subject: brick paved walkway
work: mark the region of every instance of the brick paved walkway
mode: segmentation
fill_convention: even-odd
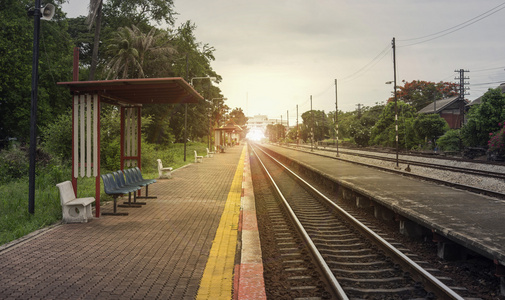
[[[119,208],[119,211],[129,211],[129,216],[105,216],[85,224],[67,224],[55,227],[26,241],[0,251],[0,299],[195,299],[212,244],[243,147],[235,146],[223,154],[218,154],[211,158],[204,158],[204,163],[192,164],[175,172],[171,180],[160,180],[149,188],[149,194],[159,198],[147,201],[147,206],[140,208]],[[111,205],[104,205],[102,211],[111,210]]]

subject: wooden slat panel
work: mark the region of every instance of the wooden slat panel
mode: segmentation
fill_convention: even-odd
[[[86,103],[86,175],[88,178],[91,177],[91,169],[92,163],[91,156],[92,142],[91,127],[92,121],[91,116],[92,108],[91,104],[92,102],[91,95],[86,95],[87,100]]]
[[[99,131],[98,124],[99,113],[98,100],[98,95],[94,93],[93,98],[93,141],[94,139],[93,148],[93,176],[98,176],[98,164],[99,166],[98,159],[99,159],[98,154],[98,129]]]
[[[74,172],[73,177],[76,178],[78,177],[78,162],[79,158],[78,155],[79,153],[78,148],[79,150],[78,137],[79,119],[78,115],[79,109],[79,95],[74,95],[73,100],[73,143],[74,148],[73,159],[74,169],[73,167]]]
[[[80,95],[80,121],[79,119],[80,132],[79,136],[80,142],[80,150],[79,148],[80,154],[79,164],[80,172],[80,176],[83,177],[85,176],[85,171],[84,167],[85,157],[85,128],[84,124],[85,118],[84,111],[85,113],[85,95]]]
[[[126,108],[125,111],[125,131],[126,151],[126,156],[131,156],[131,108]],[[129,168],[130,165],[130,160],[127,160],[126,163]]]

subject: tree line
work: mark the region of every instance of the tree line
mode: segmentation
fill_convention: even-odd
[[[215,49],[211,45],[198,41],[195,35],[196,24],[189,20],[175,26],[176,13],[172,0],[89,0],[89,15],[70,18],[60,9],[65,0],[50,0],[44,2],[55,5],[56,11],[52,21],[41,21],[37,122],[37,161],[41,163],[56,159],[65,165],[71,162],[71,109],[72,97],[67,87],[60,86],[56,83],[72,81],[73,57],[73,47],[79,47],[79,80],[97,80],[143,78],[182,77],[189,83],[193,77],[215,77],[218,83],[223,79],[212,67]],[[26,149],[28,149],[30,126],[31,81],[33,34],[34,21],[27,13],[35,5],[33,0],[1,0],[0,5],[0,183],[27,175]],[[194,89],[205,98],[198,103],[188,105],[187,116],[187,136],[190,141],[206,143],[211,136],[209,128],[223,125],[226,120],[232,120],[239,125],[244,125],[247,120],[241,108],[230,109],[226,104],[221,89],[207,80],[193,80]],[[166,149],[184,141],[184,106],[180,104],[161,105],[145,105],[142,110],[142,143],[149,143],[143,149]],[[102,166],[110,171],[118,168],[120,144],[118,108],[104,103],[101,112],[101,154]]]
[[[418,111],[433,102],[434,99],[442,99],[457,95],[458,88],[455,83],[442,82],[438,83],[416,80],[398,87],[397,95],[398,119],[398,143],[400,149],[415,150],[439,150],[451,152],[461,152],[466,147],[478,147],[488,150],[488,155],[493,158],[505,156],[505,96],[499,88],[491,89],[482,96],[480,104],[473,105],[465,114],[465,121],[461,129],[450,129],[447,121],[437,114],[419,114]],[[393,96],[384,103],[377,103],[372,106],[361,106],[356,110],[348,112],[338,111],[338,139],[348,144],[362,147],[369,146],[396,147],[396,141],[395,103]],[[269,125],[266,132],[269,139],[275,142],[283,141],[294,142],[301,141],[306,143],[324,141],[331,143],[336,139],[336,124],[335,111],[327,112],[314,110],[304,112],[301,116],[302,121],[298,129],[294,126],[289,130],[280,124]]]
[[[71,96],[67,87],[57,86],[57,82],[72,81],[72,55],[74,47],[79,47],[79,80],[94,80],[138,78],[182,77],[189,83],[193,77],[215,77],[218,83],[223,79],[211,66],[215,50],[211,45],[197,41],[195,34],[196,24],[188,20],[175,28],[175,12],[172,0],[90,0],[89,15],[68,19],[60,7],[64,0],[45,1],[56,5],[56,14],[52,21],[41,23],[38,111],[39,142],[44,143],[48,135],[56,135],[42,130],[54,126],[54,122],[69,114],[71,106]],[[16,139],[22,144],[27,143],[29,133],[33,31],[33,18],[26,13],[34,5],[32,0],[2,0],[0,4],[0,147],[6,147],[9,140]],[[221,90],[207,80],[194,80],[194,87],[205,99],[196,104],[188,106],[188,137],[192,140],[199,140],[208,136],[209,125],[216,126],[231,115],[237,123],[245,123],[242,108],[231,109],[224,103]],[[169,105],[145,105],[142,116],[147,120],[142,132],[147,142],[165,145],[183,141],[184,107],[179,104]],[[113,118],[114,108],[104,108],[101,118]]]

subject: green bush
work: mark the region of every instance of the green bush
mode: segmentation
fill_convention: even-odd
[[[462,144],[462,140],[460,130],[448,130],[446,133],[437,140],[437,144],[443,152],[444,151],[448,152],[451,151],[458,151],[462,150],[460,148]]]
[[[41,129],[41,135],[43,140],[42,145],[42,149],[49,154],[52,158],[58,158],[62,161],[70,162],[72,154],[72,115],[70,111],[59,115],[57,119],[52,123],[46,126]]]
[[[10,183],[13,180],[18,179],[27,174],[28,174],[29,162],[26,149],[23,148],[16,144],[12,144],[6,149],[0,151],[0,184]]]

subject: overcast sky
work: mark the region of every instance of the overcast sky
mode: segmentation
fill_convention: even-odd
[[[498,0],[463,1],[457,0],[348,0],[274,0],[174,0],[178,25],[189,19],[197,25],[196,37],[199,42],[215,47],[215,60],[212,64],[213,69],[224,78],[219,85],[230,108],[241,107],[247,115],[265,114],[272,118],[285,118],[288,110],[291,122],[296,122],[296,105],[299,105],[299,115],[310,109],[310,95],[313,100],[313,109],[335,111],[335,79],[338,79],[338,108],[345,111],[353,110],[360,104],[370,106],[387,100],[394,87],[384,83],[393,79],[392,38],[396,37],[397,82],[417,80],[457,82],[455,70],[466,69],[470,89],[467,98],[472,100],[505,81],[505,40],[502,35],[505,27],[505,2]],[[70,17],[86,14],[88,1],[72,0],[62,8]]]

